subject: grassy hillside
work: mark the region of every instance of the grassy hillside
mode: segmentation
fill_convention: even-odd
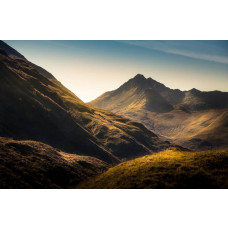
[[[0,188],[68,188],[79,183],[79,182],[104,171],[110,166],[106,163],[92,157],[84,156],[80,156],[63,152],[45,144],[33,141],[18,141],[7,138],[0,137]]]
[[[199,189],[204,188],[228,188],[228,150],[216,150],[200,152],[183,152],[174,148],[148,156],[146,156],[120,164],[110,169],[103,174],[83,184],[78,186],[78,188],[153,188],[195,188]]]

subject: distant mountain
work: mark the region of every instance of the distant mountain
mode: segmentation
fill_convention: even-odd
[[[177,89],[173,90],[158,82],[150,78],[146,79],[143,75],[139,74],[125,83],[116,90],[105,93],[90,103],[92,105],[112,111],[118,114],[123,115],[144,124],[151,130],[169,140],[192,149],[207,149],[221,147],[228,147],[227,139],[228,135],[228,92],[213,91],[209,92],[202,92],[196,89],[194,89],[187,91],[182,91]]]
[[[0,136],[17,140],[31,140],[41,142],[68,153],[84,156],[91,156],[112,165],[124,160],[127,160],[162,150],[172,145],[165,140],[160,138],[141,124],[122,117],[107,111],[95,108],[82,102],[82,101],[55,79],[51,79],[37,70],[23,58],[12,58],[8,55],[9,51],[8,46],[6,50],[0,50]],[[13,51],[13,55],[19,55]]]
[[[123,110],[127,112],[128,111],[143,109],[159,112],[166,112],[172,110],[172,106],[168,102],[161,94],[163,92],[170,91],[165,86],[151,79],[151,78],[147,79],[142,75],[138,74],[132,79],[125,83],[116,90],[106,93],[99,97],[95,100],[89,103],[96,106],[102,108],[110,110],[123,112]]]

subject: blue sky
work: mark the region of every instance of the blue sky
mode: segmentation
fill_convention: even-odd
[[[50,72],[60,81],[86,103],[105,92],[115,89],[138,73],[144,74],[145,77],[151,77],[171,88],[176,89],[187,90],[195,88],[205,91],[212,90],[217,90],[228,91],[228,41],[129,41],[11,41],[6,42],[17,50],[29,60],[41,66]]]

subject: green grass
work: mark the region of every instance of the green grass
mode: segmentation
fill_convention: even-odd
[[[122,163],[110,169],[104,173],[88,182],[77,187],[82,188],[93,188],[104,189],[109,188],[113,189],[115,188],[120,189],[143,188],[182,188],[180,189],[191,188],[197,189],[206,188],[228,188],[228,150],[218,150],[198,152],[184,152],[174,149],[166,150],[166,151],[143,157]]]

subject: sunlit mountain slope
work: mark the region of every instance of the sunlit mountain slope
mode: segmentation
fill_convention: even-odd
[[[95,106],[109,110],[142,123],[157,134],[169,140],[191,149],[228,148],[228,139],[228,93],[218,91],[204,92],[194,89],[187,91],[173,90],[150,78],[146,79],[144,76],[139,74],[121,86],[116,90],[106,93],[89,103]]]

